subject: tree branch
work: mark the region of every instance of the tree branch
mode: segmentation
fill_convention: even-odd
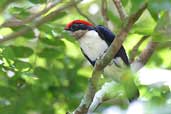
[[[119,0],[113,0],[113,2],[115,5],[118,11],[120,18],[122,21],[123,22],[124,22],[127,16],[127,15],[122,5],[122,2]]]
[[[24,25],[32,21],[38,17],[39,17],[44,14],[48,12],[48,11],[56,6],[59,2],[60,1],[54,1],[53,3],[49,3],[49,5],[41,11],[35,14],[34,14],[23,20],[15,19],[16,20],[12,19],[6,22],[4,22],[4,23],[0,25],[0,29],[2,27],[15,27],[19,26]]]
[[[74,112],[74,114],[86,114],[88,110],[90,105],[93,100],[96,90],[97,92],[97,87],[100,76],[103,70],[107,65],[113,58],[116,53],[117,53],[121,46],[124,41],[125,40],[128,33],[132,27],[133,25],[139,18],[142,14],[143,12],[147,7],[147,3],[144,3],[138,11],[130,16],[128,19],[127,23],[125,25],[121,30],[112,43],[106,53],[102,59],[96,61],[96,63],[93,71],[92,76],[90,79],[89,86],[88,84],[88,89],[81,103],[78,107]]]
[[[58,15],[58,13],[75,5],[77,2],[77,5],[80,1],[81,0],[78,1],[74,3],[72,2],[73,3],[69,3],[69,4],[59,8],[52,12],[48,15],[35,22],[34,24],[30,26],[26,26],[26,27],[22,29],[17,32],[15,32],[3,37],[3,39],[0,39],[0,43],[2,43],[6,41],[14,39],[25,34],[29,31],[33,29],[32,28],[38,27],[43,24],[54,18]]]
[[[134,60],[137,54],[138,50],[138,49],[141,45],[149,36],[150,35],[145,35],[147,36],[143,36],[137,43],[133,48],[130,55],[130,59],[129,60],[131,64]]]
[[[94,25],[96,25],[94,21],[90,19],[87,15],[82,12],[77,5],[76,3],[74,6],[77,11],[80,15],[84,17],[90,22]],[[75,0],[74,1],[75,3]]]
[[[112,59],[116,54],[120,48],[122,44],[126,38],[126,37],[128,34],[128,33],[132,27],[133,25],[139,18],[143,12],[147,7],[147,3],[144,3],[137,12],[131,15],[128,19],[127,23],[125,25],[120,31],[112,43],[107,51],[105,56],[101,59],[103,60],[98,61],[100,65],[99,64],[100,69],[103,69]]]
[[[107,82],[104,84],[103,85],[100,90],[97,91],[89,108],[88,113],[89,114],[93,113],[98,106],[104,102],[108,102],[112,100],[112,104],[128,104],[128,100],[125,96],[125,92],[124,89],[120,83],[116,83],[115,81],[109,81],[111,82]],[[115,90],[115,92],[112,91]]]
[[[154,42],[151,40],[148,44],[146,48],[145,48],[139,56],[131,65],[131,67],[133,71],[137,71],[143,67],[147,62],[152,55],[159,43],[158,42]]]
[[[101,0],[101,11],[104,22],[105,26],[108,28],[109,28],[108,25],[109,18],[108,17],[106,13],[107,11],[107,1],[105,0]]]

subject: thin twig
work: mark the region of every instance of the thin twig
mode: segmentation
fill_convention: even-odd
[[[130,55],[130,59],[129,60],[131,64],[134,60],[137,54],[138,50],[138,49],[141,45],[149,36],[150,35],[145,35],[147,36],[143,36],[137,43],[133,48]]]
[[[39,12],[30,16],[27,18],[23,20],[15,19],[16,20],[13,19],[3,23],[4,24],[0,25],[0,27],[15,27],[27,24],[27,23],[31,22],[38,17],[39,17],[44,14],[48,12],[48,11],[56,6],[59,2],[60,1],[54,1],[53,3],[49,3],[50,5],[46,7],[46,8]]]
[[[84,17],[90,22],[95,25],[96,25],[94,21],[88,17],[88,16],[81,11],[77,5],[76,3],[74,6],[77,11],[80,15]]]
[[[108,17],[106,13],[107,13],[107,1],[105,0],[101,0],[101,11],[104,22],[105,26],[108,28],[109,28],[108,25],[109,18]]]
[[[128,33],[132,27],[133,25],[139,18],[142,14],[143,12],[147,7],[147,3],[144,3],[137,12],[131,15],[128,19],[127,23],[125,25],[120,31],[112,43],[107,51],[105,56],[103,57],[101,61],[99,61],[100,67],[101,68],[103,69],[112,59],[116,54],[120,48],[122,44],[126,38],[126,37],[128,34]]]
[[[33,29],[32,28],[38,27],[43,24],[56,17],[58,14],[60,12],[73,6],[77,3],[77,4],[81,1],[77,1],[76,3],[69,3],[69,4],[59,8],[52,12],[48,15],[37,21],[31,26],[26,26],[26,27],[22,29],[17,32],[15,32],[3,37],[3,39],[0,39],[0,43],[2,43],[6,41],[14,39],[25,34],[29,31]]]
[[[92,74],[92,78],[90,78],[90,83],[89,81],[88,89],[86,93],[84,98],[83,98],[81,103],[78,107],[74,112],[74,114],[86,114],[88,110],[90,105],[93,100],[95,93],[97,90],[97,86],[99,78],[100,80],[100,75],[102,72],[102,71],[113,58],[116,53],[117,53],[121,46],[124,40],[125,40],[128,33],[132,27],[133,25],[139,18],[142,14],[143,12],[147,7],[147,3],[144,3],[137,12],[133,14],[129,17],[128,21],[118,34],[115,39],[110,46],[103,58],[99,60],[97,60]]]
[[[131,67],[133,71],[137,71],[143,67],[147,62],[150,58],[154,52],[159,43],[158,42],[154,42],[151,40],[148,44],[146,48],[142,51],[138,58],[131,64]]]
[[[119,0],[113,0],[113,2],[115,5],[118,11],[120,18],[122,21],[123,22],[125,22],[125,20],[127,16],[127,15],[124,9],[121,1]]]

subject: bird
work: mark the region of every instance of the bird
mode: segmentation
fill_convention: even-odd
[[[114,39],[115,39],[115,35],[107,28],[101,25],[95,26],[89,22],[84,20],[73,20],[66,25],[65,30],[70,31],[72,34],[78,41],[80,45],[81,50],[84,55],[89,62],[94,66],[96,61],[99,57],[103,56],[105,52],[106,52],[108,48],[111,44]],[[126,52],[123,46],[121,46],[121,47],[117,53],[114,57],[115,58],[119,57],[123,60],[126,65],[129,65],[128,56],[127,58]]]
[[[115,38],[115,34],[114,34],[107,28],[101,25],[94,26],[93,24],[87,21],[78,19],[79,20],[74,20],[70,22],[67,23],[64,29],[70,32],[78,42],[80,46],[82,52],[85,57],[90,63],[93,67],[98,59],[105,55],[106,52],[109,47]],[[130,66],[127,54],[126,53],[125,49],[122,45],[116,54],[113,58],[111,63],[104,68],[104,74],[110,77],[115,74],[116,70],[114,70],[116,66],[120,67],[120,61],[121,59],[126,66]],[[120,77],[115,77],[115,81],[119,81],[120,79]]]

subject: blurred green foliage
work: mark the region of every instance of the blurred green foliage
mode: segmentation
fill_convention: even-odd
[[[80,102],[81,98],[82,98],[87,87],[88,77],[91,77],[92,68],[85,60],[82,55],[78,45],[72,37],[65,31],[63,29],[66,23],[74,19],[86,19],[78,13],[73,7],[65,10],[57,15],[55,18],[50,20],[39,27],[34,29],[26,34],[13,40],[10,40],[0,45],[0,114],[63,114],[67,111],[73,110]],[[152,35],[154,40],[160,42],[162,41],[161,45],[171,40],[171,0],[146,0],[149,3],[148,8],[134,26],[124,44],[128,53],[130,52],[134,44],[144,35]],[[20,20],[27,18],[39,9],[40,6],[43,7],[47,5],[47,0],[19,0],[21,1],[13,0],[7,0],[9,1],[2,0],[0,3],[0,23],[2,23],[13,18]],[[141,95],[150,101],[158,104],[166,102],[170,93],[168,88],[159,88],[143,86],[140,86]],[[146,67],[154,67],[171,68],[170,49],[164,46],[163,48],[156,51],[148,63]],[[94,15],[87,11],[92,4],[97,4],[100,9],[100,1],[94,0],[89,0],[91,1],[79,4],[81,11],[87,15],[98,24],[103,24],[103,18],[101,18],[100,10]],[[108,9],[107,14],[114,27],[113,32],[117,33],[122,25],[117,13],[113,5],[112,0],[108,0]],[[128,14],[134,13],[144,1],[144,0],[122,0],[124,6]],[[37,18],[31,22],[19,27],[12,27],[0,28],[0,37],[22,29],[23,27],[33,25],[31,24],[40,18]],[[56,6],[56,8],[68,4],[68,0],[64,0]],[[139,53],[147,45],[148,39],[140,46]],[[47,14],[43,14],[42,16],[48,15],[49,11]],[[163,27],[165,31],[162,33]],[[149,88],[151,92],[149,93]],[[55,0],[48,0],[53,1]]]

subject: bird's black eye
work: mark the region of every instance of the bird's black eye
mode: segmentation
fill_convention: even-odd
[[[70,29],[73,31],[75,31],[79,29],[79,25],[77,24],[73,24]]]

